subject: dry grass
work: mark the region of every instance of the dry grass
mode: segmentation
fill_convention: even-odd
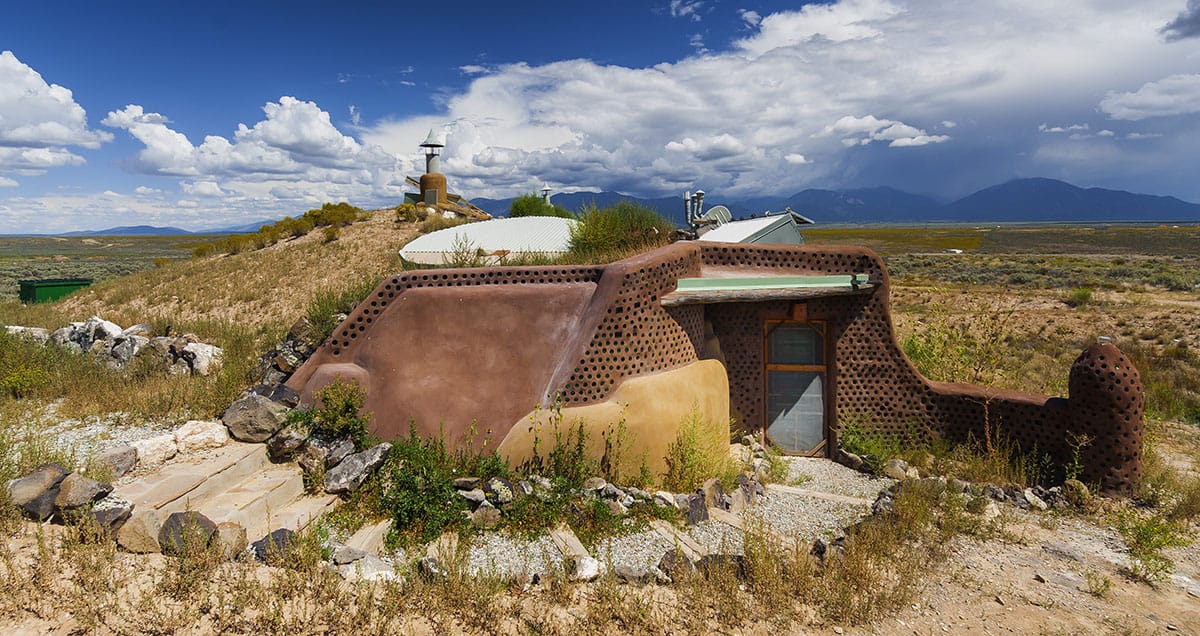
[[[342,289],[367,277],[379,279],[400,269],[397,250],[418,233],[413,224],[397,224],[389,210],[372,213],[366,219],[345,227],[336,241],[324,242],[318,232],[283,241],[262,249],[233,255],[210,256],[183,261],[98,284],[57,304],[55,314],[81,319],[95,313],[123,325],[152,321],[170,324],[184,324],[205,322],[234,323],[249,327],[287,328],[303,314],[303,310],[320,290]],[[61,323],[41,326],[58,327]]]

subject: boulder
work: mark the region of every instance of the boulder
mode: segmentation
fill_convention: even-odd
[[[592,557],[578,557],[573,560],[570,577],[572,581],[581,582],[588,582],[597,578],[603,574],[606,569],[603,563]]]
[[[135,510],[120,528],[117,533],[117,543],[125,550],[136,553],[155,553],[160,551],[159,532],[162,526],[162,515],[158,510],[151,508]]]
[[[97,316],[92,316],[84,325],[85,336],[88,341],[110,340],[114,339],[122,335],[123,329],[114,323],[103,319]]]
[[[94,462],[98,469],[108,474],[112,479],[116,479],[126,474],[136,464],[138,457],[137,449],[132,446],[119,446],[106,449],[95,457]]]
[[[1030,508],[1040,511],[1045,511],[1049,508],[1048,504],[1031,489],[1027,487],[1023,492],[1024,499],[1028,503]]]
[[[628,507],[619,501],[613,500],[606,500],[606,504],[611,514],[618,517],[628,515]]]
[[[582,490],[594,492],[602,490],[607,484],[606,480],[600,477],[590,477],[585,480],[582,485]]]
[[[1063,496],[1070,505],[1078,507],[1086,507],[1092,499],[1092,495],[1088,487],[1078,480],[1074,479],[1068,479],[1063,483],[1061,491]]]
[[[286,528],[278,528],[250,545],[256,559],[263,562],[281,557],[292,543],[296,536],[295,532]]]
[[[675,499],[673,494],[669,492],[660,490],[655,492],[653,496],[653,501],[654,505],[664,507],[676,507]]]
[[[63,479],[59,485],[54,504],[56,509],[60,513],[78,509],[94,502],[108,495],[114,489],[111,485],[98,482],[78,473],[71,473]]]
[[[49,334],[49,341],[55,345],[60,347],[65,345],[72,340],[72,335],[75,328],[71,326],[67,326],[55,330]]]
[[[892,458],[886,463],[883,471],[885,476],[898,480],[903,480],[908,476],[909,466],[904,460],[897,458]]]
[[[193,511],[171,513],[163,523],[158,533],[158,544],[163,554],[179,556],[190,550],[206,549],[217,530],[217,524],[201,513]]]
[[[139,464],[143,466],[152,466],[160,464],[174,457],[178,453],[174,433],[167,433],[161,435],[133,442],[132,446],[136,449]]]
[[[345,458],[354,453],[355,449],[353,440],[348,436],[344,436],[331,441],[328,447],[328,454],[326,458],[326,468],[331,468],[341,463]]]
[[[332,562],[336,565],[345,565],[361,559],[369,555],[367,552],[360,549],[342,545],[333,551],[332,558]]]
[[[188,452],[221,447],[227,444],[229,440],[228,429],[218,420],[189,420],[174,432],[176,444],[179,452]]]
[[[705,505],[711,508],[723,508],[723,489],[719,480],[715,478],[710,478],[703,483],[699,492],[704,497]]]
[[[222,416],[222,421],[229,430],[230,435],[239,441],[259,443],[266,441],[281,428],[288,408],[260,395],[253,394],[242,398],[231,404]]]
[[[298,424],[290,424],[281,429],[267,441],[267,448],[271,461],[276,462],[287,461],[303,447],[308,437],[308,431],[305,426]]]
[[[690,560],[682,551],[673,548],[666,551],[664,555],[659,562],[657,568],[671,579],[677,579],[681,575],[687,573],[695,572],[696,568],[695,563]]]
[[[501,512],[486,500],[477,506],[470,516],[471,523],[476,527],[483,529],[491,529],[499,525],[501,518]]]
[[[42,464],[24,477],[10,481],[7,485],[10,501],[31,517],[41,521],[47,518],[53,513],[54,502],[58,493],[58,487],[68,474],[67,470],[58,464]]]
[[[353,562],[338,567],[339,574],[345,579],[352,582],[357,581],[371,582],[394,581],[398,579],[394,566],[381,558],[373,555],[367,555],[362,558]]]
[[[238,524],[226,521],[218,524],[212,539],[213,544],[223,560],[233,560],[247,548],[247,536],[245,528]]]
[[[381,466],[391,448],[391,444],[385,442],[362,452],[353,454],[347,457],[337,465],[327,471],[325,482],[325,491],[332,494],[348,493],[358,488],[372,472]]]
[[[495,505],[501,506],[509,504],[513,501],[515,496],[512,484],[509,480],[498,477],[493,477],[486,482],[483,489],[487,499]]]
[[[182,350],[184,359],[188,360],[193,373],[204,376],[219,370],[222,362],[223,352],[220,348],[210,344],[192,342],[186,344]]]
[[[481,479],[477,477],[461,477],[453,480],[453,483],[456,490],[473,490],[479,488],[481,484]]]
[[[651,575],[648,569],[644,567],[635,566],[624,564],[618,564],[613,567],[613,574],[619,580],[626,583],[638,585],[645,584],[649,579]]]
[[[248,394],[257,394],[284,405],[290,408],[294,408],[299,404],[300,396],[296,391],[285,385],[280,383],[265,383],[254,386],[248,389]]]
[[[114,342],[109,354],[119,365],[124,365],[141,351],[149,343],[149,339],[142,336],[119,336]]]
[[[462,490],[456,491],[458,495],[467,500],[473,507],[485,501],[486,499],[486,494],[482,489],[477,488],[470,490]]]
[[[705,496],[698,494],[688,495],[688,506],[684,511],[689,526],[698,524],[709,519],[708,508],[705,502]]]
[[[425,580],[433,582],[446,580],[449,575],[445,567],[437,558],[428,556],[418,560],[418,572]]]
[[[110,494],[94,504],[90,513],[96,524],[110,532],[117,532],[130,517],[134,507],[133,503],[126,499],[119,497]]]
[[[153,332],[153,328],[149,325],[144,323],[139,323],[123,330],[121,335],[126,337],[133,336],[140,336],[149,339]]]

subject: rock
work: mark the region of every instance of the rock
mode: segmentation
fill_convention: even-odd
[[[119,365],[123,365],[136,356],[149,343],[149,339],[141,336],[123,336],[117,338],[114,342],[109,354]]]
[[[220,348],[210,344],[197,343],[189,343],[183,347],[184,358],[188,360],[193,372],[202,376],[206,376],[220,369],[222,364],[223,352]]]
[[[626,495],[620,499],[619,503],[627,509],[641,502],[630,495]]]
[[[270,532],[266,536],[251,544],[251,549],[256,559],[260,561],[267,562],[282,557],[297,534],[288,528],[280,528]]]
[[[171,363],[167,370],[168,375],[175,376],[187,376],[191,374],[191,368],[185,360],[179,359]]]
[[[84,328],[87,340],[91,341],[106,340],[114,339],[122,335],[124,330],[116,324],[101,318],[97,316],[93,316],[84,324]]]
[[[266,441],[281,428],[288,409],[282,405],[260,395],[250,395],[236,401],[228,407],[222,417],[222,421],[229,430],[231,436],[241,441],[259,443]]]
[[[41,465],[24,477],[10,481],[7,485],[10,501],[32,518],[40,521],[49,517],[54,512],[54,503],[58,493],[58,487],[68,474],[64,467],[51,463]]]
[[[300,395],[294,390],[281,383],[265,383],[249,388],[247,393],[260,395],[290,408],[294,408],[299,405]]]
[[[526,480],[521,480],[516,483],[514,491],[518,498],[531,495],[534,491],[534,487],[532,483]]]
[[[601,490],[600,493],[604,498],[608,499],[619,500],[625,497],[626,493],[618,487],[608,482]]]
[[[971,484],[961,479],[953,478],[948,481],[947,487],[954,492],[969,493],[971,490]]]
[[[708,508],[705,502],[705,496],[698,494],[688,495],[688,506],[685,512],[688,525],[692,526],[709,519]]]
[[[490,529],[494,528],[500,523],[501,517],[500,511],[486,500],[476,507],[470,518],[472,524],[476,527],[483,529]]]
[[[606,480],[600,477],[589,477],[583,483],[582,490],[594,492],[602,490],[607,484]]]
[[[675,499],[673,494],[666,491],[659,490],[655,492],[653,496],[653,501],[654,505],[664,507],[676,507]]]
[[[355,449],[353,440],[348,435],[334,440],[329,443],[328,448],[329,453],[326,458],[326,468],[331,468],[341,463],[345,458],[354,453]]]
[[[338,567],[338,571],[345,580],[352,581],[374,582],[387,581],[394,581],[398,579],[394,566],[375,555],[367,555],[355,561]]]
[[[989,484],[984,487],[985,494],[994,500],[1004,502],[1007,498],[1007,497],[1003,489],[991,484]]]
[[[894,499],[888,492],[881,492],[872,505],[872,514],[878,515],[887,514],[894,512]]]
[[[477,488],[472,490],[461,490],[457,491],[458,495],[465,499],[472,504],[472,507],[486,501],[486,495],[482,489]]]
[[[448,572],[441,562],[437,558],[428,556],[418,560],[418,572],[421,577],[428,581],[434,582],[448,579]]]
[[[177,453],[177,448],[174,433],[168,433],[136,441],[131,445],[137,450],[138,463],[143,466],[154,466],[162,463],[174,457]]]
[[[60,482],[54,504],[56,509],[60,513],[77,509],[97,501],[110,493],[113,489],[112,485],[98,482],[78,473],[71,473]]]
[[[221,522],[217,526],[212,539],[213,544],[223,560],[233,560],[247,548],[247,536],[245,528],[233,522]]]
[[[150,349],[154,351],[157,356],[169,361],[173,361],[173,356],[171,352],[171,345],[175,339],[161,336],[151,338],[148,345]]]
[[[611,500],[606,500],[607,507],[612,515],[617,516],[624,516],[628,514],[628,508],[619,501]]]
[[[153,332],[152,326],[144,323],[139,323],[123,330],[121,336],[127,337],[132,336],[139,336],[149,339]]]
[[[285,342],[276,350],[272,362],[277,368],[285,373],[291,373],[303,363],[305,357],[289,342]]]
[[[606,569],[603,563],[592,557],[578,557],[573,560],[571,573],[570,577],[572,581],[581,582],[589,582],[599,577]]]
[[[514,495],[512,483],[506,479],[498,477],[493,477],[486,482],[483,489],[487,499],[496,505],[501,506],[511,503],[514,499]]]
[[[1091,501],[1092,495],[1089,489],[1081,482],[1075,479],[1067,479],[1062,486],[1062,495],[1069,504],[1076,507],[1086,507]]]
[[[50,333],[47,329],[34,327],[16,326],[6,326],[5,328],[8,334],[12,335],[32,341],[40,345],[45,345],[50,339]]]
[[[647,568],[622,564],[613,566],[613,574],[619,580],[627,583],[639,585],[644,584],[648,581],[651,575]]]
[[[392,445],[385,442],[359,453],[350,455],[326,473],[325,486],[326,493],[337,494],[351,492],[359,487],[371,473],[382,465]]]
[[[887,477],[898,480],[902,480],[906,478],[909,467],[907,463],[903,460],[898,458],[893,458],[886,463],[884,467],[884,473]]]
[[[95,523],[110,532],[117,532],[130,517],[134,507],[133,503],[126,499],[119,497],[110,494],[96,502],[92,507],[90,513]]]
[[[111,478],[116,479],[126,474],[136,464],[138,456],[137,449],[132,446],[115,446],[107,449],[98,454],[93,461],[97,469]]]
[[[861,471],[864,466],[864,460],[858,455],[840,448],[834,453],[834,460],[841,464],[854,470]]]
[[[155,553],[160,551],[159,532],[162,526],[162,516],[160,512],[152,508],[135,510],[117,532],[117,542],[125,550],[136,553]]]
[[[174,431],[175,441],[178,451],[184,453],[213,448],[219,448],[227,444],[229,440],[228,430],[219,420],[190,420]]]
[[[690,505],[690,496],[687,494],[682,493],[674,495],[674,501],[675,507],[681,511],[686,512]]]
[[[323,476],[323,472],[325,469],[328,452],[326,448],[312,442],[312,437],[309,442],[303,446],[297,458],[297,463],[306,474]]]
[[[332,557],[332,562],[337,565],[345,565],[356,561],[368,556],[368,553],[362,550],[343,545],[334,550]]]
[[[1030,508],[1042,511],[1048,510],[1049,507],[1044,500],[1040,497],[1031,489],[1028,488],[1024,490],[1023,495]]]
[[[63,346],[70,342],[74,328],[70,326],[66,326],[58,329],[51,332],[49,338],[50,342],[57,346]]]
[[[741,438],[740,443],[744,446],[748,447],[753,445],[756,441],[755,437],[751,435],[747,434]]]
[[[158,532],[158,543],[162,552],[169,555],[180,556],[188,550],[203,549],[207,547],[217,529],[216,524],[203,514],[195,511],[175,512],[166,518]]]
[[[477,477],[461,477],[453,480],[454,487],[458,490],[471,490],[478,489],[481,484],[481,479]]]
[[[280,462],[289,460],[303,446],[309,437],[307,428],[299,424],[289,424],[280,430],[268,440],[266,445],[271,461]]]
[[[660,560],[657,567],[662,572],[671,579],[677,579],[682,575],[686,573],[691,573],[696,571],[696,566],[683,552],[677,549],[668,549]]]
[[[752,505],[756,502],[757,491],[759,484],[746,474],[742,473],[737,477],[738,488],[741,492],[746,505]]]
[[[719,508],[723,508],[723,489],[719,480],[715,478],[710,478],[703,483],[699,492],[703,496],[706,507]]]
[[[733,490],[731,494],[727,496],[728,502],[727,510],[732,513],[737,514],[743,511],[746,507],[745,496],[741,486]]]
[[[991,520],[1000,517],[1001,511],[999,506],[995,500],[989,500],[983,507],[980,513],[985,520]]]

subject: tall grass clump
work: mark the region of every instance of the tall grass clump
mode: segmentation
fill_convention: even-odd
[[[379,281],[375,276],[365,275],[344,286],[333,288],[323,288],[314,293],[307,305],[305,315],[309,328],[309,338],[315,342],[320,342],[330,336],[342,318],[341,314],[347,314],[376,287]]]
[[[694,407],[682,421],[675,439],[668,447],[666,458],[667,470],[662,480],[664,488],[676,492],[691,492],[698,488],[709,478],[718,477],[725,486],[731,488],[736,479],[738,467],[731,457],[729,451],[728,428],[714,425],[701,414],[698,407]]]
[[[583,210],[579,216],[580,223],[571,229],[569,246],[572,257],[584,261],[607,262],[665,245],[671,241],[675,229],[671,222],[652,209],[629,201],[622,201],[610,207],[599,208],[593,204]]]
[[[548,202],[540,196],[534,193],[530,193],[516,198],[510,205],[508,216],[512,218],[535,216],[569,218],[574,218],[573,214],[563,208]]]

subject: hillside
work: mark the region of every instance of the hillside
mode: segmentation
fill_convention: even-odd
[[[96,285],[57,304],[58,313],[84,318],[95,313],[123,324],[154,321],[183,323],[232,322],[248,327],[285,329],[303,314],[309,301],[318,291],[343,289],[369,278],[375,281],[398,268],[397,249],[417,234],[414,224],[396,224],[391,210],[384,210],[343,229],[339,239],[325,244],[319,231],[259,250],[232,255],[219,255],[181,261]]]

